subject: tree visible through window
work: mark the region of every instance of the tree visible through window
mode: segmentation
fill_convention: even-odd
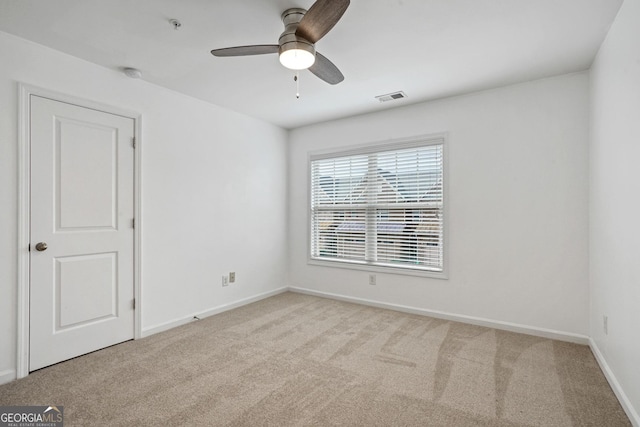
[[[310,251],[311,259],[358,264],[406,268],[437,272],[443,272],[444,256],[443,138],[439,139],[398,144],[377,149],[367,149],[356,152],[318,155],[312,156],[310,165],[311,181],[311,228]]]

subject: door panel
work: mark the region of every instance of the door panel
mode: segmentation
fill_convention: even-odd
[[[117,129],[109,128],[85,122],[73,121],[63,118],[56,118],[56,155],[54,175],[57,179],[56,192],[56,210],[59,230],[98,228],[116,228],[117,208]],[[85,206],[79,210],[77,206]]]
[[[53,306],[57,309],[55,332],[71,327],[117,317],[117,254],[113,253],[76,256],[56,258],[56,302]]]
[[[134,234],[132,224],[134,209],[134,153],[131,143],[134,133],[133,119],[32,95],[30,99],[31,163],[30,341],[30,371],[133,338],[134,332],[133,285],[134,281],[133,260]],[[38,242],[45,242],[48,247],[41,252],[35,249]]]

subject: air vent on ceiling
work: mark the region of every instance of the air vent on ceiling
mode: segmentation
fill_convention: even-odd
[[[406,98],[407,96],[404,92],[400,91],[398,92],[391,93],[389,94],[381,95],[374,97],[377,99],[381,102],[385,102],[395,100]]]

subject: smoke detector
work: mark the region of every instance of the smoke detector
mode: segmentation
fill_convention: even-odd
[[[142,73],[139,69],[133,68],[128,67],[123,69],[124,74],[129,77],[134,79],[138,79],[142,77]]]

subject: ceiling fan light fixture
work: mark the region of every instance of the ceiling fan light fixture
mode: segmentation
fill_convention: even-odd
[[[307,69],[315,63],[315,50],[313,46],[302,43],[287,43],[281,46],[279,56],[280,63],[288,69],[297,70],[302,70]]]

